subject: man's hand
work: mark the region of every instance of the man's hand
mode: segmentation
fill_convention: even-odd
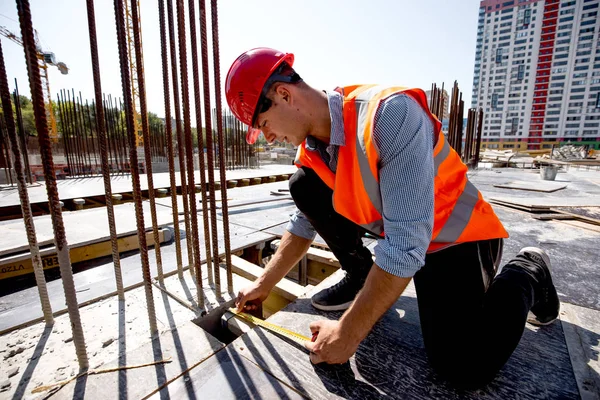
[[[257,280],[250,285],[246,287],[239,291],[236,301],[236,307],[238,312],[245,310],[253,310],[257,309],[268,296],[271,289],[267,289],[264,284],[263,284]]]
[[[355,353],[360,341],[354,341],[349,334],[344,335],[340,329],[340,323],[337,321],[321,320],[310,324],[310,328],[313,335],[318,334],[314,342],[305,342],[305,348],[310,351],[310,359],[313,364],[316,364],[324,362],[330,364],[341,364],[346,362]]]

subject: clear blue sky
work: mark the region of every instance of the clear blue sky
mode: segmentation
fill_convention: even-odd
[[[450,1],[446,0],[304,0],[300,1],[264,0],[220,0],[219,5],[219,24],[222,84],[231,62],[241,53],[251,47],[266,46],[294,53],[296,58],[295,68],[310,85],[322,89],[357,83],[393,84],[429,89],[433,81],[450,87],[458,79],[466,107],[470,105],[479,0]],[[44,48],[51,51],[71,69],[65,77],[52,67],[50,81],[54,100],[59,89],[74,89],[90,100],[94,97],[85,0],[65,0],[59,1],[31,0],[34,27],[38,30]],[[149,110],[164,117],[157,0],[141,0],[142,28],[148,103]],[[112,0],[96,0],[96,14],[103,92],[121,98],[121,89]],[[14,86],[13,79],[18,78],[21,93],[30,96],[22,48],[1,36],[10,87]],[[19,34],[15,1],[5,0],[0,3],[0,24]],[[191,66],[189,72],[191,84]]]

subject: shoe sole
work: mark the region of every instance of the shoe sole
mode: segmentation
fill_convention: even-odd
[[[528,252],[536,255],[540,257],[544,262],[549,270],[551,271],[552,269],[549,256],[545,251],[539,248],[535,247],[524,247],[519,253],[519,254]]]
[[[533,313],[529,312],[527,320],[528,323],[535,326],[546,326],[551,324],[555,322],[558,318],[555,318],[547,322],[542,322],[538,320],[537,319]]]
[[[315,303],[311,298],[311,303],[314,308],[324,311],[343,311],[347,309],[352,305],[353,301],[348,302],[337,305],[325,306],[327,305],[322,305]]]

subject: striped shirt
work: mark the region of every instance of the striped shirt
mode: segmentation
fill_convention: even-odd
[[[377,265],[385,271],[400,277],[411,277],[424,265],[425,257],[432,235],[434,211],[433,124],[424,110],[411,98],[404,94],[397,94],[390,97],[381,103],[375,114],[373,133],[373,139],[379,155],[379,183],[382,201],[385,238],[379,239],[374,251]],[[345,145],[343,114],[342,110],[343,98],[338,92],[327,92],[331,123],[331,133],[329,146],[309,136],[306,141],[307,150],[318,151],[320,156],[333,172],[336,172],[339,147]],[[286,229],[292,234],[312,240],[316,235],[314,228],[301,212],[297,211],[290,219]]]

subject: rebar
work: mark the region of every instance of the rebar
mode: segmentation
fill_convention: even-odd
[[[17,120],[17,133],[19,137],[20,143],[20,147],[23,158],[26,175],[26,179],[28,183],[32,184],[32,179],[31,168],[29,162],[28,150],[27,145],[26,137],[21,110],[20,101],[20,97],[19,93],[17,80],[15,78],[15,88],[13,98],[14,98]]]
[[[189,214],[190,214],[188,200],[187,191],[195,189],[186,184],[186,169],[184,159],[184,144],[183,135],[181,127],[181,116],[180,112],[181,108],[179,94],[179,90],[177,66],[176,39],[175,34],[175,26],[173,18],[173,9],[171,0],[167,0],[167,11],[169,31],[169,37],[171,60],[172,79],[176,127],[176,137],[180,170],[181,188],[181,192],[184,210],[184,217],[186,233],[186,240],[188,256],[188,266],[193,272],[193,252],[191,239],[191,232]]]
[[[137,0],[131,0],[131,17],[133,28],[134,43],[137,71],[138,95],[139,99],[142,124],[143,146],[146,165],[146,172],[152,224],[154,241],[155,256],[156,260],[158,277],[160,282],[164,280],[160,246],[160,242],[156,212],[155,196],[152,167],[152,158],[150,150],[150,137],[148,123],[148,114],[146,102],[145,82],[143,64],[140,34],[138,11],[138,4]]]
[[[13,164],[16,177],[23,218],[30,250],[33,268],[45,322],[50,326],[54,321],[41,259],[36,234],[31,207],[27,190],[27,184],[25,179],[24,168],[22,157],[17,138],[15,122],[13,118],[13,114],[1,42],[0,45],[0,93],[4,115],[5,125],[13,156]]]
[[[108,159],[108,143],[106,134],[104,110],[102,100],[102,93],[97,42],[95,17],[94,0],[87,0],[87,12],[93,75],[95,95],[96,123],[97,134],[99,141],[101,160],[101,164],[105,193],[105,200],[107,212],[113,261],[118,297],[120,299],[124,299],[124,293],[120,260],[112,199],[112,192],[110,170]]]
[[[206,178],[205,174],[206,168],[204,156],[204,139],[202,131],[202,119],[200,87],[197,47],[197,33],[195,20],[196,16],[194,4],[195,0],[189,0],[189,19],[190,29],[191,51],[192,71],[193,75],[196,123],[197,128],[200,178],[201,186],[202,210],[204,233],[204,239],[208,280],[209,285],[214,285],[214,280],[211,266],[212,264],[210,225],[208,210],[208,202],[206,194]]]
[[[226,179],[225,167],[223,130],[221,93],[219,45],[218,30],[218,15],[217,0],[211,0],[213,59],[213,64],[217,121],[217,127],[219,155],[219,162],[221,189],[221,202],[223,223],[226,259],[226,269],[228,290],[229,294],[233,292],[230,239],[228,209]]]
[[[167,152],[169,169],[170,185],[170,191],[173,217],[174,233],[175,240],[177,269],[179,277],[183,278],[183,273],[181,247],[181,239],[179,225],[177,190],[175,172],[171,115],[170,96],[168,62],[168,58],[166,42],[166,36],[164,0],[158,0],[160,32],[161,38],[161,53],[163,80],[163,88],[165,108],[166,132]]]
[[[213,133],[211,117],[210,96],[207,35],[206,24],[206,9],[205,0],[200,0],[200,20],[201,42],[201,51],[203,79],[204,105],[205,125],[207,140],[207,165],[209,180],[209,188],[212,238],[213,252],[213,261],[215,289],[217,298],[221,297],[220,267],[219,262],[218,238],[216,209],[215,186],[214,175],[214,162]],[[221,186],[226,186],[225,182],[221,182]]]
[[[133,111],[133,106],[130,77],[128,67],[129,66],[125,39],[124,16],[123,0],[114,0],[114,5],[119,53],[120,69],[126,117],[126,128],[129,144],[129,153],[130,165],[133,187],[133,196],[134,200],[139,244],[146,300],[149,316],[150,330],[152,335],[157,332],[157,325],[152,288],[151,274],[149,265],[147,244],[146,240],[144,218],[142,204],[138,160],[136,146],[136,134],[134,130]]]
[[[177,10],[180,64],[184,125],[187,167],[189,204],[191,214],[192,230],[188,240],[192,239],[192,246],[194,254],[194,262],[193,266],[195,273],[198,302],[200,307],[204,306],[202,286],[201,259],[200,260],[199,237],[195,188],[194,165],[192,146],[193,146],[192,139],[190,113],[190,102],[188,78],[187,65],[187,52],[185,22],[185,13],[183,0],[177,0]],[[189,9],[191,22],[194,18],[194,13],[192,8]]]
[[[57,253],[69,316],[73,333],[73,339],[80,368],[87,369],[89,365],[85,345],[85,341],[78,306],[69,253],[62,216],[55,175],[53,158],[44,103],[43,91],[37,59],[37,54],[29,2],[28,0],[16,0],[21,30],[21,34],[28,72],[34,115],[47,191]]]

